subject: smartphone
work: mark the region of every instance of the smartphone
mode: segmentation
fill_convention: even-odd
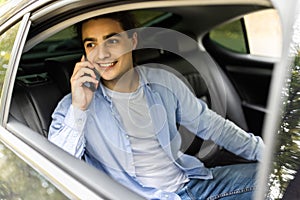
[[[88,88],[92,91],[95,92],[96,88],[97,88],[94,83],[90,82],[84,82],[83,85]],[[99,81],[100,81],[100,75],[98,71],[94,68],[91,69],[94,71],[94,72],[96,76],[96,80]],[[85,73],[84,76],[90,76],[90,74]],[[85,55],[84,57],[86,62],[87,61],[88,61]]]

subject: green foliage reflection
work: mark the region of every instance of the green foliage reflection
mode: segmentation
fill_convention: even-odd
[[[48,199],[59,200],[68,199],[60,192],[51,184],[22,160],[19,158],[11,151],[2,144],[0,143],[0,198],[2,200],[10,200],[19,199],[28,200],[37,199],[41,200]]]
[[[237,20],[230,23],[222,25],[214,29],[209,33],[209,37],[215,42],[221,46],[235,52],[242,53],[247,53],[243,30],[242,28],[241,21]]]
[[[272,199],[281,199],[289,183],[294,177],[295,174],[299,168],[300,164],[300,51],[297,51],[294,60],[291,70],[291,74],[290,78],[286,80],[286,85],[282,92],[282,96],[283,100],[284,108],[278,133],[277,139],[278,143],[274,150],[276,150],[273,163],[273,169],[270,176],[269,185],[269,197]]]
[[[6,71],[6,69],[7,69],[10,57],[13,46],[17,33],[19,26],[19,24],[14,25],[12,28],[0,35],[0,95],[1,93],[3,84]]]

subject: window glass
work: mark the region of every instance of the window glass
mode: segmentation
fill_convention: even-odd
[[[280,20],[278,14],[276,10],[270,9],[271,10],[262,11],[252,14],[247,15],[244,19],[247,32],[248,41],[249,45],[250,53],[254,55],[268,56],[271,57],[280,57],[282,44],[281,29]]]
[[[281,26],[278,14],[276,10],[272,9],[268,10],[257,12],[246,15],[243,19],[222,25],[212,30],[209,35],[212,40],[216,43],[223,47],[235,52],[242,53],[249,53],[253,55],[261,56],[276,57],[280,57],[281,54],[282,40]],[[245,34],[244,29],[246,32]]]
[[[211,31],[209,35],[212,40],[223,47],[238,53],[247,53],[246,45],[244,36],[243,31],[240,20],[238,20],[233,22],[226,24],[220,26]]]
[[[299,14],[294,28],[293,42],[291,46],[290,56],[293,61],[291,64],[290,74],[286,81],[285,85],[282,91],[283,104],[281,109],[282,113],[277,133],[275,148],[274,149],[273,160],[270,172],[268,186],[268,196],[272,199],[298,199],[299,195],[300,171],[300,91],[300,37],[299,39],[300,31],[300,16]]]
[[[168,17],[169,17],[170,14],[164,12],[158,11],[139,10],[138,10],[130,12],[132,13],[132,14],[135,18],[139,26],[151,26],[151,24],[157,23],[157,22],[162,20]]]
[[[11,28],[7,31],[0,35],[0,93],[1,95],[4,79],[8,65],[11,53],[13,46],[17,33],[19,26],[19,24],[17,24]]]
[[[71,26],[67,28],[46,39],[45,41],[63,41],[63,40],[72,38],[76,37],[76,34],[74,26]]]
[[[36,62],[40,62],[41,65],[43,65],[45,59],[48,58],[70,54],[73,54],[82,53],[82,48],[80,42],[77,38],[77,35],[74,26],[70,26],[55,34],[45,40],[32,48],[30,51],[23,53],[21,59],[21,63],[24,64],[28,65],[32,64],[33,59]]]
[[[0,199],[27,199],[52,200],[50,199],[56,200],[69,199],[66,197],[44,178],[23,161],[19,158],[10,150],[4,145],[0,141]]]
[[[66,199],[66,197],[44,178],[18,157],[10,150],[4,145],[0,141],[0,199],[51,199],[55,200]],[[4,80],[9,61],[11,56],[11,52],[15,41],[19,26],[19,24],[17,24],[5,32],[0,36],[0,93],[1,93]]]

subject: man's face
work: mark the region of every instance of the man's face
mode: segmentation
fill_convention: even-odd
[[[128,71],[133,68],[132,51],[136,46],[137,42],[137,37],[135,32],[132,38],[129,38],[126,32],[125,33],[121,26],[117,21],[107,18],[100,19],[90,20],[83,24],[82,29],[82,37],[86,54],[88,60],[93,63],[95,67],[99,72],[101,76],[104,83],[114,84],[115,85],[120,78]]]

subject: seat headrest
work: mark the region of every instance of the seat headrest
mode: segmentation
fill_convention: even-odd
[[[181,32],[173,30],[161,28],[147,27],[148,28],[141,29],[139,33],[139,40],[138,49],[149,48],[160,49],[158,50],[169,51],[175,53],[185,53],[193,51],[197,49],[198,49],[198,44],[196,35],[190,32],[184,31]]]
[[[71,90],[70,78],[71,78],[75,64],[81,60],[82,54],[71,54],[73,55],[69,55],[63,56],[50,58],[45,60],[45,65],[47,70],[49,74],[59,86],[59,88],[64,95],[68,94]]]

